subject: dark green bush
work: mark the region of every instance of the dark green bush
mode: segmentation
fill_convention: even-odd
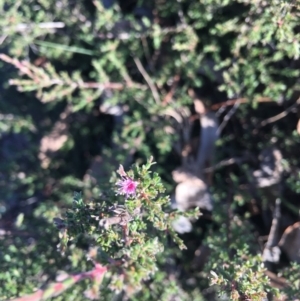
[[[157,163],[152,169],[160,175],[168,196],[173,191],[172,171],[182,163],[175,149],[181,130],[175,113],[188,112],[188,120],[197,120],[193,104],[194,97],[200,99],[207,110],[215,112],[220,122],[220,137],[216,144],[215,158],[216,164],[211,192],[216,204],[210,218],[202,217],[194,224],[192,233],[181,237],[189,248],[183,252],[166,236],[162,241],[165,250],[157,256],[159,269],[149,280],[142,280],[139,292],[129,297],[133,300],[200,300],[214,298],[216,292],[230,300],[260,300],[286,294],[287,301],[297,297],[299,266],[288,266],[283,259],[271,269],[274,275],[284,275],[291,286],[278,289],[271,285],[263,267],[261,256],[271,226],[276,197],[281,199],[282,215],[278,241],[288,227],[299,221],[299,100],[299,58],[300,48],[299,25],[300,1],[261,0],[149,1],[74,1],[68,0],[50,1],[42,0],[13,1],[0,1],[0,67],[1,83],[0,98],[0,299],[4,300],[29,294],[46,284],[53,283],[60,272],[75,274],[90,270],[93,266],[85,257],[93,243],[82,234],[61,253],[57,250],[59,232],[53,224],[53,218],[62,218],[73,205],[72,191],[82,191],[85,203],[96,204],[114,184],[117,177],[111,178],[111,174],[122,163],[127,170],[134,163],[145,164],[147,158],[153,155]],[[259,154],[269,148],[281,150],[283,174],[279,190],[251,189],[251,171],[259,169]],[[84,291],[92,285],[85,279],[56,298],[63,300],[84,300]],[[193,268],[200,246],[205,244],[211,251],[203,270]],[[112,299],[109,283],[105,283],[101,299]],[[110,244],[100,235],[97,242],[102,246]],[[196,121],[192,132],[199,136],[199,125]],[[113,298],[125,299],[129,298],[121,293]],[[108,247],[102,252],[115,252]],[[116,197],[108,195],[111,202]]]

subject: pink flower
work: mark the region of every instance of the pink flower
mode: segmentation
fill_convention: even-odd
[[[120,180],[115,184],[120,187],[118,189],[118,194],[122,195],[126,195],[126,197],[127,199],[129,195],[133,196],[136,194],[136,190],[138,183],[139,182],[134,181],[130,178],[128,176],[122,177],[122,180]]]

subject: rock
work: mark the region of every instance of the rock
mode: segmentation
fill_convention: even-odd
[[[282,251],[284,251],[290,261],[294,261],[295,262],[300,263],[300,222],[298,222],[288,227],[284,232],[278,244]]]

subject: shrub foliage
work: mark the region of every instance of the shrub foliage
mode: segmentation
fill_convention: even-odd
[[[299,256],[285,250],[286,229],[296,229],[299,218],[299,144],[300,140],[299,103],[299,64],[300,46],[299,25],[300,1],[262,0],[147,1],[143,0],[118,1],[108,0],[81,1],[63,0],[54,1],[38,0],[0,1],[0,73],[1,77],[0,102],[0,299],[7,300],[34,293],[45,292],[44,298],[56,296],[57,300],[83,300],[87,298],[110,300],[216,300],[217,296],[226,300],[293,300],[299,296]],[[181,164],[182,157],[176,153],[176,144],[180,139],[183,126],[178,116],[187,112],[188,120],[199,120],[192,103],[195,98],[200,99],[206,110],[215,113],[220,122],[219,137],[216,143],[215,162],[210,189],[215,204],[212,212],[197,219],[197,209],[183,213],[192,220],[193,232],[179,236],[173,229],[172,223],[180,213],[170,208],[170,199],[174,186],[172,171]],[[253,176],[268,172],[264,167],[264,151],[275,148],[280,150],[281,177],[278,185],[265,188],[253,181]],[[265,243],[270,243],[270,231],[276,216],[276,198],[282,202],[277,241],[271,247],[280,247],[282,258],[269,266],[263,263]],[[123,177],[137,181],[136,195],[116,195],[118,176],[115,172],[120,164],[124,164]],[[200,254],[204,245],[210,250],[203,264]],[[192,130],[199,136],[199,121]],[[155,157],[156,165],[152,166],[151,155]],[[290,245],[300,244],[296,239]]]

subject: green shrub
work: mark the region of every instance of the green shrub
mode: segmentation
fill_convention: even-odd
[[[265,275],[260,256],[263,248],[259,240],[269,233],[275,197],[282,200],[282,232],[290,225],[299,220],[299,122],[299,58],[300,44],[298,20],[300,4],[296,1],[228,0],[182,1],[81,1],[13,0],[0,2],[0,67],[1,82],[0,95],[0,288],[0,297],[4,300],[32,293],[44,284],[52,292],[51,283],[67,275],[81,275],[82,281],[56,298],[63,300],[84,300],[84,292],[91,288],[91,283],[81,274],[96,268],[86,257],[97,246],[97,260],[105,266],[109,257],[121,256],[125,250],[120,229],[111,230],[98,227],[100,214],[112,214],[108,209],[121,199],[111,192],[116,176],[108,179],[121,162],[127,170],[132,163],[147,167],[145,159],[153,155],[158,164],[154,166],[154,178],[138,166],[130,176],[141,177],[140,184],[156,201],[147,204],[149,221],[135,220],[129,225],[145,250],[139,258],[139,250],[130,249],[131,259],[126,261],[130,277],[123,284],[115,271],[102,282],[100,299],[149,300],[201,300],[215,297],[215,292],[230,300],[269,298],[285,293],[289,301],[297,297],[297,266],[285,267],[276,266],[275,273],[283,273],[290,284],[289,288],[279,290],[272,287]],[[155,206],[160,204],[169,214],[168,197],[174,188],[171,173],[180,163],[181,158],[174,151],[183,126],[178,121],[178,112],[188,112],[187,120],[197,120],[193,107],[193,97],[199,98],[207,110],[215,111],[220,121],[220,135],[215,154],[218,165],[213,177],[212,194],[216,204],[210,218],[202,217],[194,225],[192,234],[181,237],[190,249],[182,251],[157,229],[165,229],[167,222]],[[259,188],[252,194],[249,177],[259,164],[258,155],[264,150],[274,146],[282,151],[283,178],[280,190],[270,192]],[[208,245],[211,251],[203,270],[192,269],[200,245]],[[126,202],[126,210],[132,213],[139,202],[147,202],[141,191],[138,199]],[[53,224],[53,218],[62,218],[60,233]],[[259,215],[253,215],[253,198],[259,203]],[[199,125],[196,121],[192,135],[199,136]],[[82,191],[83,195],[72,199],[72,191]],[[66,276],[64,287],[74,284]],[[61,253],[56,250],[59,243]]]

